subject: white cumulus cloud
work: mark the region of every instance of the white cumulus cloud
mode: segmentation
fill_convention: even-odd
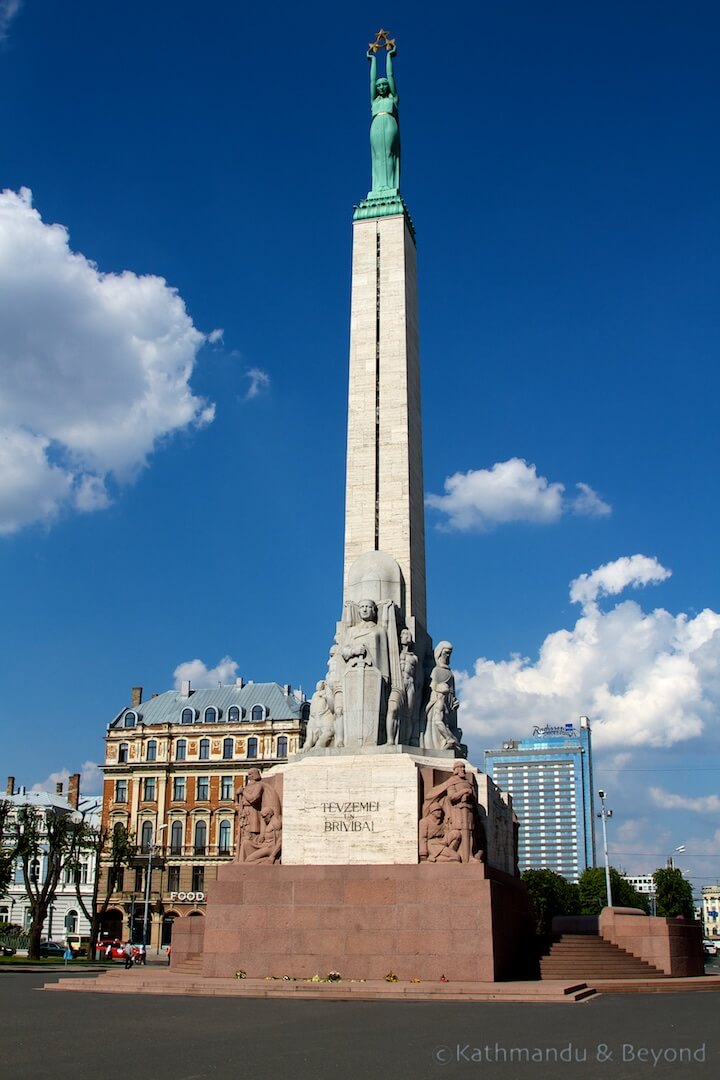
[[[448,529],[468,530],[473,529],[484,530],[498,524],[523,521],[549,525],[559,520],[563,514],[571,512],[588,516],[605,516],[612,510],[589,485],[580,482],[576,486],[578,495],[567,496],[565,485],[559,482],[551,482],[537,473],[537,467],[518,457],[494,464],[490,469],[470,470],[464,473],[455,473],[444,481],[445,495],[428,494],[425,504],[447,516],[444,525]]]
[[[33,206],[29,190],[0,192],[0,533],[11,533],[33,522],[50,520],[62,510],[96,511],[109,503],[108,482],[127,483],[137,475],[158,443],[176,431],[211,422],[215,407],[193,395],[189,383],[198,351],[206,339],[194,326],[178,293],[160,277],[101,272],[88,258],[71,250],[65,227],[45,224]]]
[[[215,687],[219,684],[230,684],[235,682],[238,664],[228,656],[224,656],[214,668],[208,668],[200,658],[178,664],[174,671],[174,684],[176,689],[180,689],[182,682],[189,680],[194,689]]]
[[[717,814],[720,810],[720,796],[715,794],[695,797],[682,795],[668,792],[658,787],[652,787],[648,790],[655,805],[664,809],[679,809],[702,814],[706,813]]]
[[[249,381],[249,386],[245,395],[245,400],[251,400],[258,396],[261,392],[269,388],[270,384],[270,376],[264,371],[256,367],[247,370],[245,374]]]
[[[80,772],[80,797],[101,796],[103,776],[98,763],[88,760],[83,763]],[[44,779],[33,784],[31,788],[32,791],[55,794],[57,782],[63,784],[63,797],[67,798],[68,792],[68,784],[71,773],[69,769],[65,768],[50,774]]]
[[[629,586],[636,588],[649,584],[662,582],[671,576],[671,571],[662,566],[656,558],[638,554],[622,557],[601,566],[588,574],[582,574],[570,583],[570,598],[574,603],[589,604],[595,602],[600,595],[617,595]]]
[[[506,738],[527,736],[535,724],[560,724],[586,714],[591,718],[596,746],[620,751],[635,746],[666,747],[699,736],[714,717],[720,704],[720,614],[708,608],[692,617],[684,613],[674,615],[661,608],[646,613],[635,601],[625,600],[604,613],[593,603],[587,603],[573,628],[557,630],[547,635],[535,660],[517,655],[501,661],[479,658],[472,673],[458,673],[458,691],[462,701],[461,724],[467,737],[482,737],[485,748]],[[638,584],[642,555],[621,561],[626,585]],[[646,560],[656,568],[644,574],[647,581],[662,580],[668,573],[653,560]],[[603,579],[608,591],[618,592],[622,568],[615,579],[609,572]]]

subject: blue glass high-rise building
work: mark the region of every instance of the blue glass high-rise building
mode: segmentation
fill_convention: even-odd
[[[574,882],[584,870],[595,865],[591,738],[589,719],[583,716],[578,723],[555,727],[535,727],[531,738],[505,742],[501,749],[485,750],[485,768],[496,784],[512,796],[514,809],[519,821],[519,870],[549,868]]]

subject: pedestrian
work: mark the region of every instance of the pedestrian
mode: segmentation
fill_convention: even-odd
[[[112,960],[112,943],[109,941],[105,949],[105,960]]]
[[[141,944],[138,950],[137,963],[146,966],[146,960],[147,952],[145,944]]]
[[[123,953],[125,962],[125,969],[130,969],[133,965],[133,948],[132,944],[128,941],[125,945],[123,949]]]
[[[170,966],[171,962],[171,945],[167,945],[167,958],[168,966]]]

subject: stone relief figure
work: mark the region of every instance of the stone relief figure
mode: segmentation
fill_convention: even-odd
[[[433,804],[426,815],[421,819],[419,827],[419,853],[420,861],[439,862],[448,861],[461,862],[462,858],[459,849],[461,841],[461,834],[456,830],[449,830],[443,808],[438,804]]]
[[[474,783],[471,776],[467,774],[464,762],[458,761],[448,779],[430,789],[423,804],[422,819],[427,818],[437,805],[442,809],[447,828],[447,837],[458,841],[457,850],[463,863],[473,861],[483,861],[486,844]]]
[[[282,823],[280,815],[270,805],[260,811],[261,823],[261,833],[257,839],[247,838],[242,841],[242,852],[240,861],[248,863],[255,862],[267,862],[274,863],[280,861],[282,841]]]
[[[435,664],[430,677],[430,695],[425,710],[425,729],[421,736],[420,745],[427,749],[460,749],[460,743],[455,733],[457,729],[457,711],[459,704],[455,695],[454,677],[449,664],[453,646],[450,642],[441,641],[434,650]]]
[[[393,741],[398,712],[403,690],[397,630],[397,610],[393,600],[384,600],[378,605],[374,600],[368,598],[346,603],[345,620],[342,632],[340,655],[345,665],[342,677],[343,743],[348,746],[378,745],[388,740]]]
[[[247,853],[260,846],[265,828],[262,812],[270,809],[276,814],[279,822],[281,815],[281,807],[279,795],[268,782],[263,780],[259,769],[253,768],[248,772],[246,783],[238,795],[238,835],[236,860],[240,862],[247,861]]]
[[[400,663],[403,683],[405,711],[404,724],[400,724],[399,742],[409,745],[419,745],[419,715],[421,680],[422,674],[418,657],[414,650],[414,642],[409,629],[405,628],[400,633]]]
[[[303,753],[315,747],[327,747],[333,745],[335,740],[335,716],[330,703],[329,689],[325,680],[320,680],[316,685],[316,689],[311,699],[309,719]]]
[[[367,56],[370,61],[370,94],[372,118],[370,132],[372,171],[372,193],[399,189],[400,159],[400,135],[398,110],[399,99],[393,73],[392,59],[397,53],[395,42],[389,39],[384,31],[380,31],[375,42],[368,49]],[[377,77],[377,50],[383,46],[386,50],[386,77]]]

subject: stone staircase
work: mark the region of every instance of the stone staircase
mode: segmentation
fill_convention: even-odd
[[[178,974],[186,976],[193,976],[200,977],[202,974],[202,954],[190,954],[181,960],[171,961],[171,970],[173,974]]]
[[[540,959],[541,980],[582,980],[596,985],[598,981],[664,979],[668,977],[660,970],[597,935],[577,934],[554,935],[546,945],[544,954]]]

